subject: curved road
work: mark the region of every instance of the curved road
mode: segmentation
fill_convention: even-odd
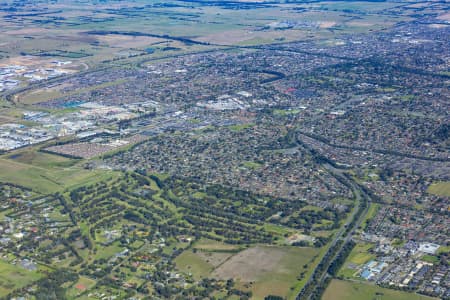
[[[316,288],[324,285],[325,280],[329,277],[328,270],[330,266],[342,250],[345,244],[351,240],[353,234],[363,221],[368,211],[370,202],[370,198],[355,182],[344,175],[343,170],[338,169],[328,164],[323,164],[329,173],[343,182],[350,188],[355,196],[357,204],[348,218],[346,222],[335,235],[328,247],[327,253],[323,257],[322,259],[316,267],[305,285],[296,298],[297,300],[310,299]],[[338,241],[343,241],[337,250],[330,256],[327,255],[329,250],[335,247]],[[320,269],[321,274],[315,274],[319,271],[317,266],[321,264],[323,265],[322,271]],[[359,212],[363,205],[365,205],[364,210],[357,216],[358,211]],[[306,290],[306,294],[302,294],[305,292]]]

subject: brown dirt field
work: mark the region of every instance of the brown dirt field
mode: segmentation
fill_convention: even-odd
[[[228,279],[232,278],[236,281],[237,287],[246,290],[251,290],[253,293],[253,299],[263,299],[268,295],[277,295],[291,299],[292,293],[291,288],[299,284],[297,277],[302,271],[305,264],[310,264],[314,256],[318,254],[318,249],[314,248],[291,247],[269,246],[257,246],[245,250],[231,257],[212,272],[210,276],[219,279]]]
[[[336,25],[337,23],[333,21],[321,21],[319,27],[322,28],[330,28]]]
[[[95,37],[79,33],[78,34],[68,35],[59,35],[55,37],[59,39],[60,40],[71,41],[75,42],[88,43],[93,43],[98,41]]]
[[[66,67],[56,67],[52,62],[56,58],[49,58],[34,56],[16,56],[4,59],[0,63],[0,67],[11,65],[20,65],[29,67],[44,68],[48,67],[55,68],[62,70],[71,71],[69,70],[79,66],[80,64],[75,61],[71,59],[60,58],[59,60],[71,60],[74,62]]]
[[[39,89],[34,90],[30,92],[27,92],[16,95],[16,102],[28,104],[32,104],[52,100],[50,99],[61,97],[62,95],[61,90],[65,87],[69,87],[73,85],[64,83],[51,87],[46,87]]]
[[[137,37],[120,35],[96,35],[95,37],[102,43],[106,43],[111,47],[130,48],[143,47],[151,44],[161,42],[166,40],[163,39],[156,38],[150,37],[140,37],[142,36]]]
[[[223,45],[236,44],[249,42],[256,41],[256,44],[273,42],[276,38],[284,38],[288,41],[289,40],[297,40],[305,37],[306,36],[305,32],[298,30],[268,31],[260,32],[244,30],[231,30],[229,31],[223,32],[220,34],[216,34],[206,35],[199,38],[197,40]]]
[[[17,120],[15,118],[4,116],[0,116],[0,124],[11,123],[15,123]]]
[[[417,8],[428,7],[430,3],[426,2],[424,3],[418,3],[409,5],[406,7],[413,8]]]
[[[377,25],[377,23],[373,22],[356,21],[350,21],[352,22],[347,22],[346,25],[348,26],[365,27],[369,27]]]
[[[29,56],[18,56],[14,57],[11,57],[7,59],[3,60],[0,66],[15,65],[31,66],[33,65],[44,64],[49,62],[49,59],[45,59],[37,57]]]
[[[441,20],[450,21],[450,13],[446,13],[444,14],[443,14],[437,17],[437,18]]]
[[[47,29],[41,28],[22,28],[24,29],[20,29],[3,32],[6,34],[11,35],[30,35],[47,33],[48,31]]]
[[[121,1],[118,3],[113,3],[101,4],[95,5],[83,3],[82,5],[76,5],[69,3],[60,3],[52,4],[52,8],[56,10],[59,9],[79,11],[83,13],[83,15],[87,15],[90,9],[91,10],[112,9],[124,8],[129,7],[133,7],[137,6],[134,2],[130,1]]]
[[[206,35],[198,39],[198,40],[217,44],[232,44],[240,42],[258,37],[258,35],[253,32],[248,31],[244,30],[231,30],[229,31],[223,32],[220,34],[216,34]],[[259,35],[262,33],[258,33]]]
[[[242,282],[249,282],[256,281],[260,276],[265,275],[271,272],[275,269],[279,268],[279,263],[285,253],[276,248],[259,246],[257,247],[251,248],[238,253],[218,268],[213,273],[213,277],[223,279],[227,279],[231,278],[238,279]]]
[[[450,26],[450,23],[449,25],[443,24],[430,24],[429,27],[432,28],[439,28],[437,29],[442,28],[444,28],[448,26]]]

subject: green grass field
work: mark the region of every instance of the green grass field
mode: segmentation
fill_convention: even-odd
[[[275,109],[274,111],[273,109],[273,114],[279,116],[285,116],[298,114],[301,111],[298,109]]]
[[[63,190],[63,189],[89,183],[94,183],[98,181],[105,180],[115,175],[115,173],[110,171],[96,170],[87,170],[77,167],[66,168],[54,167],[49,166],[56,163],[54,162],[48,161],[44,163],[49,167],[44,167],[36,165],[25,164],[14,160],[8,159],[0,158],[0,168],[3,172],[0,172],[0,182],[11,183],[23,186],[39,193],[51,193]]]
[[[349,266],[354,265],[359,266],[375,258],[375,255],[368,252],[373,246],[372,244],[364,243],[358,243],[353,249],[350,254],[343,266],[338,272],[338,276],[342,276],[348,278],[355,279],[354,275],[358,270]]]
[[[262,165],[263,164],[255,162],[249,161],[245,161],[244,163],[243,161],[243,166],[249,169],[259,169]]]
[[[254,126],[254,124],[250,123],[249,124],[245,124],[233,125],[229,126],[228,128],[233,131],[240,131],[250,128]]]
[[[450,182],[448,181],[444,182],[440,182],[434,183],[429,186],[428,191],[429,193],[437,195],[450,197]]]
[[[422,260],[430,263],[435,264],[439,262],[439,258],[435,256],[431,255],[423,255],[421,258]]]
[[[437,299],[412,293],[388,289],[369,284],[351,282],[339,280],[332,280],[332,281],[323,295],[322,300],[424,300]]]
[[[348,261],[355,264],[363,264],[374,258],[374,255],[373,255],[368,252],[374,246],[371,244],[367,244],[363,243],[365,244],[357,244],[353,250],[351,252],[348,258]]]
[[[6,156],[6,158],[16,162],[32,165],[38,167],[47,168],[58,167],[63,168],[70,167],[77,163],[79,160],[67,158],[62,156],[50,154],[42,152],[37,151],[32,148],[25,148],[27,149],[17,151],[12,154]]]
[[[116,254],[124,250],[124,247],[120,246],[121,245],[117,242],[105,247],[101,247],[97,252],[95,256],[95,259],[109,259],[115,255]]]
[[[450,253],[450,246],[443,246],[439,247],[439,248],[437,252],[438,254],[449,253]]]
[[[93,183],[113,177],[118,173],[104,170],[87,170],[78,165],[80,160],[68,158],[62,156],[41,152],[39,150],[39,146],[23,148],[0,156],[0,182],[11,183],[19,185],[31,189],[35,192],[44,194],[56,192],[70,187],[74,187],[89,183]]]
[[[213,266],[196,254],[191,251],[193,250],[186,250],[180,255],[175,259],[175,263],[178,269],[186,273],[191,273],[193,277],[197,280],[208,277],[210,273],[213,269]]]
[[[202,238],[197,242],[195,243],[194,248],[201,250],[208,251],[235,251],[239,250],[240,247],[237,245],[232,245],[217,241],[204,238]]]
[[[362,229],[365,229],[368,225],[370,221],[377,213],[380,208],[380,205],[376,203],[371,203],[367,214],[366,215],[361,225]]]
[[[86,290],[92,288],[96,283],[97,282],[89,278],[82,276],[80,276],[79,280],[69,288],[66,294],[69,299],[72,299]]]
[[[279,225],[268,223],[266,223],[262,226],[266,231],[281,235],[285,235],[286,234],[290,235],[294,233],[295,231],[290,228]]]
[[[39,280],[42,276],[39,271],[29,271],[18,266],[10,264],[0,259],[0,297],[4,297],[12,291],[19,288],[23,287],[35,281]]]
[[[270,272],[260,276],[257,281],[252,287],[252,291],[254,295],[254,299],[264,299],[264,297],[270,294],[279,295],[288,299],[292,299],[295,295],[296,288],[303,287],[304,284],[296,278],[303,272],[309,271],[312,267],[310,263],[320,250],[316,248],[280,247],[284,253],[282,258],[274,272]],[[305,270],[304,265],[309,265]]]

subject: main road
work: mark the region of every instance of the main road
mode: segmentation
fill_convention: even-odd
[[[370,201],[370,197],[366,194],[356,182],[350,178],[346,176],[342,169],[338,169],[327,163],[321,165],[338,180],[351,189],[355,197],[356,204],[350,215],[347,219],[345,223],[334,236],[328,247],[327,251],[317,265],[303,288],[297,296],[296,300],[311,299],[311,298],[316,288],[321,287],[325,288],[326,280],[331,276],[328,272],[328,269],[343,249],[344,245],[350,241],[354,232],[362,223],[368,211]],[[337,242],[341,242],[339,246]]]

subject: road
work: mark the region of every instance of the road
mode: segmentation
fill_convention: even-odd
[[[351,240],[353,235],[355,231],[362,223],[367,213],[370,206],[370,200],[369,196],[362,191],[357,184],[343,175],[341,170],[335,168],[330,165],[324,165],[330,173],[336,176],[339,176],[348,182],[355,196],[357,204],[353,210],[351,216],[347,220],[346,224],[340,230],[332,242],[331,247],[336,244],[339,239],[343,239],[342,245],[330,261],[326,269],[327,271],[329,266],[334,260],[337,256],[341,250],[344,245]],[[329,275],[326,270],[322,275],[320,279],[319,284],[323,283],[323,282]],[[364,209],[360,215],[356,216],[357,213],[360,208],[364,203],[366,204]],[[348,229],[355,217],[357,218],[352,227]],[[344,233],[347,232],[347,234]]]
[[[330,266],[342,250],[343,246],[352,239],[352,236],[355,231],[362,223],[368,211],[370,200],[369,196],[352,180],[346,177],[343,170],[335,168],[329,164],[323,164],[327,171],[342,182],[344,182],[352,191],[355,196],[356,202],[355,208],[352,211],[346,222],[335,235],[333,239],[329,244],[327,252],[317,266],[316,266],[307,282],[302,290],[296,298],[297,299],[311,299],[313,292],[316,288],[324,285],[326,279],[330,277],[328,270]],[[342,241],[344,243],[341,243],[331,256],[327,255],[330,250],[337,246],[338,241]],[[320,271],[318,268],[319,265],[323,265]],[[315,288],[306,289],[313,285]],[[360,213],[360,209],[364,206],[364,209]],[[301,295],[305,290],[307,294]],[[317,274],[317,272],[321,272],[321,274]]]

